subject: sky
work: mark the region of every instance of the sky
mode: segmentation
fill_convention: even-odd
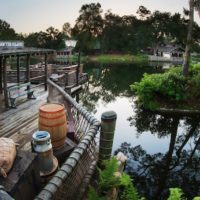
[[[41,31],[45,31],[48,27],[53,26],[61,31],[62,27],[65,22],[69,22],[72,27],[75,23],[75,20],[78,18],[80,9],[83,4],[95,3],[99,2],[101,5],[104,12],[111,9],[111,12],[117,14],[121,16],[126,15],[136,15],[136,12],[140,5],[144,6],[152,12],[156,10],[169,12],[173,13],[178,12],[182,14],[183,12],[183,7],[188,9],[188,0],[92,0],[94,1],[88,0],[0,0],[0,19],[4,20],[10,24],[12,28],[14,28],[17,33],[28,33]],[[197,14],[195,14],[195,21],[200,22],[200,18],[197,18]]]

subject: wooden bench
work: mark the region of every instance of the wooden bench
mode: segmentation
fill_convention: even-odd
[[[24,83],[19,85],[12,86],[8,88],[8,96],[10,100],[10,104],[11,108],[16,108],[16,106],[15,102],[17,98],[22,96],[27,95],[27,98],[30,99],[36,99],[33,93],[34,92],[31,88],[31,84],[30,82],[26,82],[28,83]]]

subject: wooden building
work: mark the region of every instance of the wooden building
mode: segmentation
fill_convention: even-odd
[[[10,48],[6,49],[0,49],[0,93],[4,93],[4,97],[5,107],[9,108],[8,88],[7,71],[7,62],[9,58],[15,58],[17,62],[17,84],[19,85],[25,81],[22,82],[20,79],[20,58],[23,57],[26,59],[26,78],[25,76],[26,81],[24,82],[28,83],[34,80],[39,78],[43,78],[43,82],[45,90],[47,90],[47,61],[48,55],[52,55],[56,52],[54,50],[46,49],[26,48],[19,48],[21,49],[13,48]],[[37,56],[41,58],[41,56],[44,56],[44,73],[42,76],[38,77],[30,77],[30,60],[31,56]],[[29,87],[28,84],[27,87]]]
[[[167,58],[171,59],[169,58],[179,57],[179,58],[181,57],[182,58],[185,51],[185,50],[182,46],[178,45],[173,45],[169,44],[167,45],[160,45],[154,48],[154,55],[156,56],[165,57],[163,58]]]

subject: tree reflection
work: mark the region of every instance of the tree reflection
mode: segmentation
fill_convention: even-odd
[[[104,65],[100,63],[90,63],[84,67],[84,72],[88,73],[89,77],[89,81],[87,86],[84,91],[81,95],[81,100],[84,106],[90,111],[95,111],[96,104],[99,99],[105,104],[116,101],[116,97],[125,96],[131,96],[130,85],[134,82],[139,81],[144,73],[145,72],[150,73],[154,73],[158,71],[147,66],[143,66],[132,64],[133,65],[127,64],[116,64]]]
[[[171,187],[181,187],[184,191],[188,199],[196,195],[200,195],[200,190],[199,186],[200,182],[200,164],[199,160],[200,140],[200,124],[199,122],[200,116],[189,117],[185,117],[173,115],[161,115],[151,112],[144,111],[136,108],[134,116],[129,117],[130,125],[136,126],[138,134],[138,137],[146,131],[150,131],[152,134],[156,134],[159,138],[170,137],[168,151],[165,153],[148,154],[141,146],[132,147],[129,143],[122,143],[120,148],[115,152],[121,151],[127,155],[129,159],[127,163],[126,169],[133,178],[134,182],[141,194],[149,199],[165,199],[168,194],[168,189]]]

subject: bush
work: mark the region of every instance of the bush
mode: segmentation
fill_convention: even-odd
[[[152,110],[159,107],[160,106],[159,101],[160,99],[164,101],[173,103],[174,102],[182,102],[190,99],[196,97],[200,96],[200,65],[195,65],[191,67],[190,72],[190,76],[186,77],[182,75],[182,68],[178,67],[175,67],[170,69],[164,73],[162,74],[144,74],[144,76],[140,82],[135,83],[130,86],[132,91],[136,91],[135,92],[138,97],[139,103],[146,108],[148,108]]]
[[[108,160],[104,161],[104,169],[98,169],[98,174],[99,176],[97,182],[98,182],[97,187],[91,187],[89,188],[88,199],[91,200],[104,200],[108,199],[108,198],[107,194],[111,194],[114,188],[120,189],[121,192],[119,192],[118,199],[121,200],[141,200],[136,189],[133,185],[132,181],[129,175],[123,173],[122,176],[116,176],[115,173],[117,172],[118,168],[118,161],[114,158],[110,159],[112,160]]]

